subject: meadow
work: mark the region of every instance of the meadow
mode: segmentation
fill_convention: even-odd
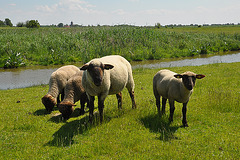
[[[182,115],[181,111],[182,105],[177,102],[173,123],[168,123],[169,107],[167,103],[166,116],[159,117],[155,104],[155,100],[152,91],[152,78],[159,69],[137,69],[133,71],[134,80],[136,85],[135,90],[136,101],[138,109],[131,110],[131,100],[125,88],[123,92],[123,110],[118,110],[116,96],[108,96],[105,102],[104,117],[103,123],[99,124],[98,113],[95,114],[96,119],[94,124],[90,125],[88,122],[88,112],[84,115],[78,117],[77,113],[79,106],[79,101],[72,117],[66,121],[62,121],[61,116],[56,108],[51,114],[47,114],[44,107],[41,102],[41,97],[47,93],[48,89],[48,85],[37,86],[27,88],[7,90],[0,90],[0,122],[0,158],[3,159],[239,159],[240,155],[240,111],[239,107],[240,97],[240,73],[239,69],[240,63],[232,63],[228,64],[215,64],[193,67],[176,67],[170,69],[178,73],[188,70],[206,75],[205,79],[197,80],[195,88],[188,105],[188,109],[187,116],[189,127],[185,128],[181,127],[181,121]]]
[[[86,62],[96,57],[100,57],[108,55],[116,54],[124,56],[127,60],[132,61],[153,60],[178,57],[187,57],[202,54],[217,54],[221,52],[234,51],[240,50],[240,26],[217,26],[189,27],[163,28],[145,27],[123,26],[96,26],[69,28],[60,28],[42,27],[38,29],[16,28],[0,28],[0,67],[4,67],[8,68],[13,67],[17,67],[23,65],[41,65],[62,64],[66,64],[74,62]]]

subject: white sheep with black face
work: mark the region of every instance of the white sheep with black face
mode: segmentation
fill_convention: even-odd
[[[85,70],[84,75],[83,73],[82,83],[90,101],[89,104],[89,120],[92,121],[94,106],[94,96],[98,96],[98,107],[100,115],[100,120],[102,123],[103,116],[104,101],[108,95],[116,94],[118,101],[118,107],[121,108],[122,106],[122,96],[121,91],[126,87],[129,93],[132,100],[132,108],[136,108],[136,105],[134,97],[134,82],[132,74],[132,69],[130,63],[124,58],[120,56],[116,55],[112,55],[94,59],[89,62],[81,67],[81,70]]]
[[[67,83],[68,79],[69,79],[75,74],[81,70],[77,67],[73,65],[69,65],[61,67],[51,74],[51,76],[49,82],[49,89],[47,94],[42,98],[42,102],[44,105],[47,111],[52,111],[55,105],[59,103],[60,103],[59,95],[61,94],[61,100],[63,100],[64,94],[64,89]]]
[[[156,99],[156,103],[158,110],[159,114],[160,112],[160,99],[162,96],[162,111],[163,115],[165,112],[165,108],[167,99],[169,100],[170,108],[170,113],[169,122],[173,121],[173,114],[175,109],[174,102],[175,101],[180,102],[178,103],[183,103],[182,114],[183,112],[183,118],[182,122],[184,127],[188,126],[186,118],[187,106],[187,104],[191,95],[193,91],[193,87],[195,86],[196,79],[201,79],[205,77],[205,75],[200,74],[196,74],[192,72],[189,71],[182,74],[178,74],[173,72],[169,70],[164,69],[156,73],[153,79],[153,89],[154,95]]]

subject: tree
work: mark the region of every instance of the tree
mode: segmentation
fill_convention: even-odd
[[[40,26],[39,22],[36,20],[31,20],[26,22],[26,27],[29,28],[39,28]]]
[[[5,26],[5,24],[1,19],[0,22],[0,26],[2,26],[0,27]]]
[[[156,23],[155,26],[155,28],[161,28],[161,24],[160,23]]]
[[[61,27],[65,26],[64,25],[63,23],[60,23],[56,26]]]
[[[24,27],[26,25],[22,22],[18,22],[16,26],[19,27]]]
[[[5,25],[12,27],[13,25],[10,19],[8,18],[6,18],[4,24],[5,22]]]

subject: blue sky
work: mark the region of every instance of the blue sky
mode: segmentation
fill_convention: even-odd
[[[226,23],[240,23],[240,0],[118,0],[54,0],[0,0],[0,20],[5,20],[5,18],[9,18],[15,26],[19,22],[23,22],[34,19],[39,21],[41,25],[64,23],[69,25],[72,20],[75,24],[90,25],[98,25],[96,24],[105,25],[125,24],[140,25],[142,26],[147,25],[154,25],[155,23],[159,23],[163,25],[170,24],[203,24]]]

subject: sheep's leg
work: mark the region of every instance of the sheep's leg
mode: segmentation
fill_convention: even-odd
[[[135,109],[136,107],[136,105],[134,95],[134,91],[129,91],[130,96],[132,101],[132,108]]]
[[[57,97],[57,107],[60,102],[60,93]]]
[[[121,109],[122,109],[122,93],[120,92],[117,94],[116,95],[118,102],[118,108]]]
[[[103,119],[103,114],[104,104],[104,100],[106,99],[102,99],[101,96],[98,96],[98,107],[100,118],[100,123],[102,123]]]
[[[172,122],[173,120],[173,116],[175,108],[174,103],[174,101],[173,100],[169,100],[170,108],[170,114],[169,121]]]
[[[166,99],[162,97],[162,114],[165,114],[165,110],[166,104],[167,99]]]
[[[80,100],[81,109],[80,110],[80,115],[86,114],[85,113],[85,109],[84,111],[85,104],[85,100],[86,99],[82,98]]]
[[[61,94],[61,101],[65,100],[64,99],[64,95],[65,97],[64,89],[63,92]]]
[[[160,114],[161,116],[160,106],[161,108],[160,103],[160,99],[161,97],[158,93],[154,91],[154,95],[156,100],[156,104],[159,116]]]
[[[188,101],[187,103],[183,103],[183,106],[182,111],[183,117],[182,121],[183,127],[188,127],[186,116],[187,109],[187,105]]]
[[[80,98],[81,109],[80,110],[80,115],[86,114],[85,113],[85,108],[84,110],[85,106],[85,103],[87,103],[87,107],[89,108],[89,102],[86,92],[82,94]]]
[[[95,100],[94,96],[89,96],[89,122],[92,123],[93,119],[94,103],[94,99]]]

